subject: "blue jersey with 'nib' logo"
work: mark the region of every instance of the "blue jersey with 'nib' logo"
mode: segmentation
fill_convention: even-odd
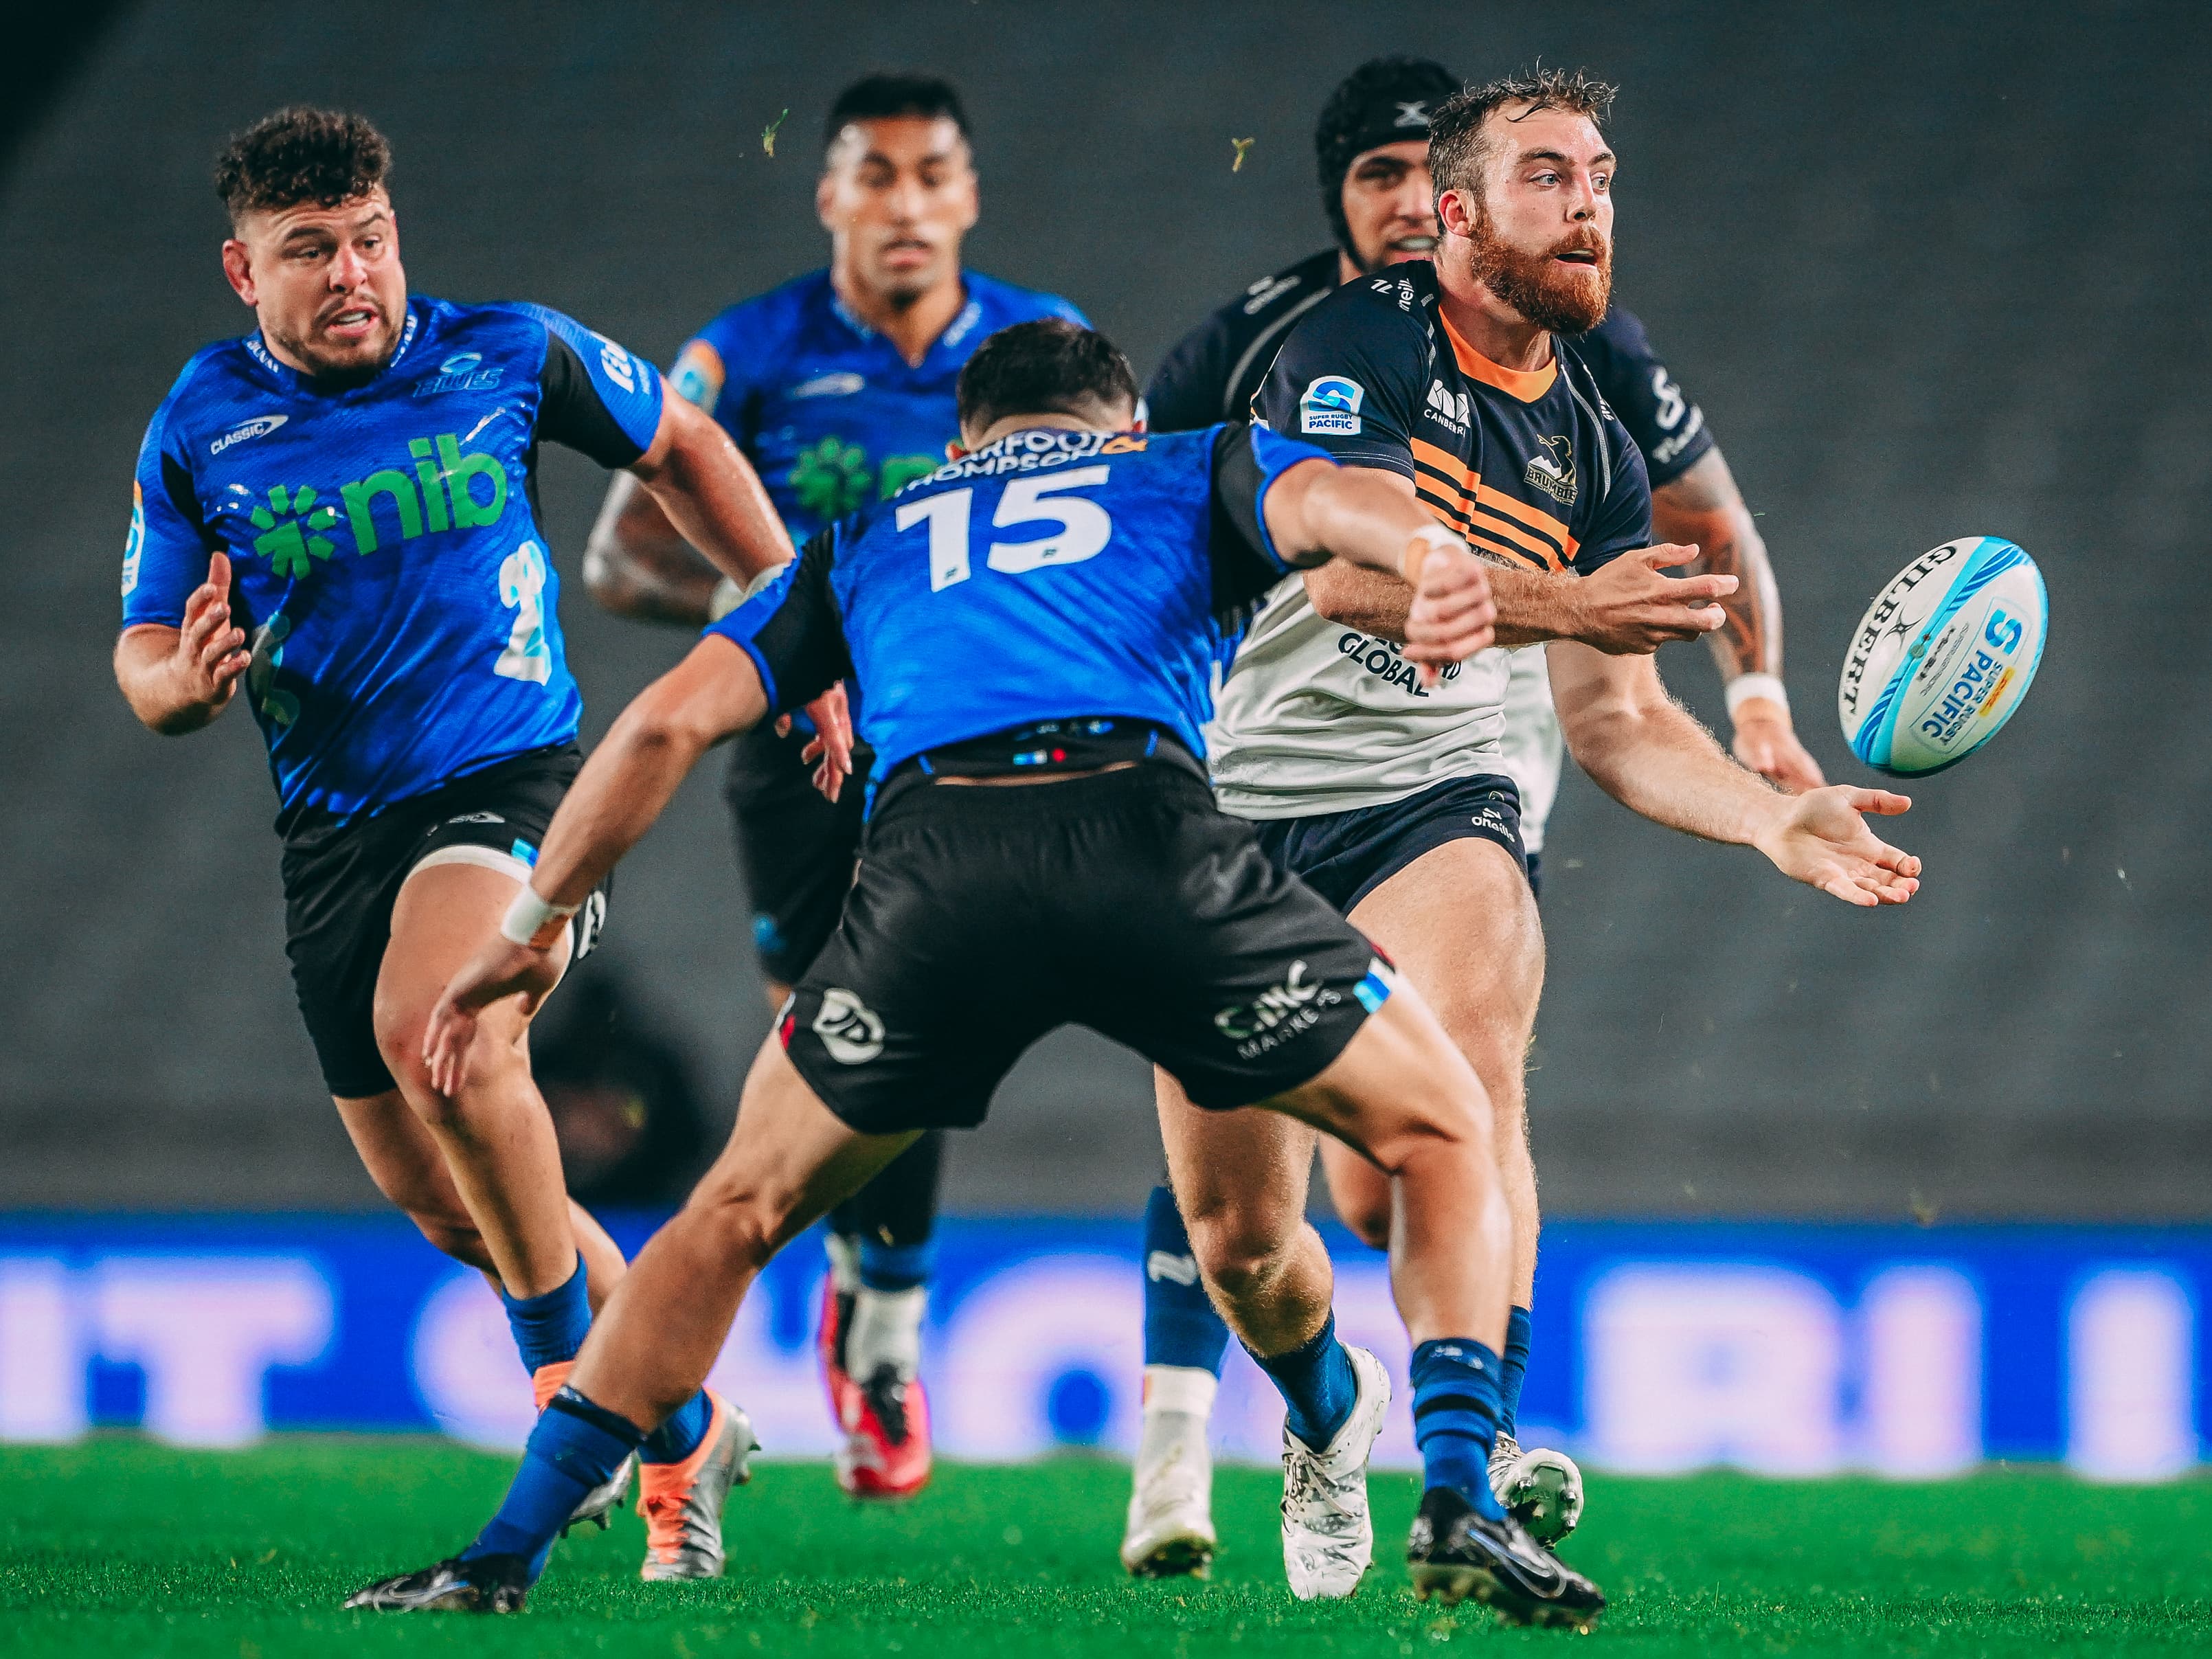
[[[180,624],[190,593],[204,580],[210,550],[225,550],[234,564],[234,618],[247,633],[253,661],[241,690],[266,738],[284,820],[310,810],[343,818],[370,814],[505,757],[574,738],[581,707],[556,622],[557,581],[535,513],[534,467],[540,439],[558,441],[612,468],[634,463],[653,442],[660,415],[662,384],[654,367],[559,313],[528,305],[460,306],[420,297],[410,302],[393,358],[368,383],[330,390],[276,359],[257,335],[211,346],[191,359],[149,424],[138,460],[122,584],[124,624]]]
[[[1095,715],[1146,720],[1173,732],[1200,756],[1213,666],[1237,615],[1279,580],[1288,568],[1265,532],[1263,499],[1277,477],[1300,461],[1328,459],[1319,448],[1256,428],[1219,426],[1173,435],[1032,428],[1016,432],[908,485],[890,501],[823,532],[766,588],[707,630],[730,639],[753,657],[777,712],[799,706],[842,678],[853,681],[858,732],[876,752],[873,782],[920,752],[1036,721]]]

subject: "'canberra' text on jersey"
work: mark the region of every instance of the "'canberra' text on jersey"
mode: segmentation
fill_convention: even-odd
[[[1171,435],[1033,428],[1015,432],[915,482],[890,501],[823,532],[771,585],[708,630],[731,639],[754,657],[775,711],[789,710],[847,676],[854,682],[858,734],[876,751],[874,781],[921,751],[1041,720],[1094,715],[1147,720],[1200,755],[1212,670],[1231,618],[1287,572],[1264,532],[1263,496],[1283,471],[1322,453],[1261,428],[1220,427]]]
[[[419,296],[410,302],[393,357],[367,383],[329,390],[275,358],[257,335],[211,346],[192,358],[150,422],[139,457],[123,579],[123,624],[178,624],[215,549],[232,558],[234,621],[246,631],[252,659],[241,690],[264,735],[284,814],[312,809],[343,818],[374,811],[508,756],[572,739],[581,708],[556,619],[557,581],[537,518],[534,473],[538,441],[550,437],[611,467],[630,465],[651,445],[660,416],[661,380],[654,367],[559,313],[528,305],[459,306]]]

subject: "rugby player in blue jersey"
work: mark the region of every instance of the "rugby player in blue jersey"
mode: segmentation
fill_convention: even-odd
[[[1208,757],[1224,810],[1254,821],[1269,853],[1344,909],[1422,987],[1489,1091],[1514,1235],[1515,1297],[1494,1477],[1500,1497],[1547,1543],[1572,1528],[1580,1477],[1562,1453],[1514,1447],[1512,1416],[1526,1356],[1539,1214],[1522,1117],[1522,1071],[1543,972],[1543,948],[1521,834],[1511,658],[1528,661],[1557,688],[1567,743],[1593,779],[1632,809],[1671,828],[1759,847],[1786,873],[1863,905],[1909,897],[1913,880],[1839,881],[1830,855],[1878,847],[1857,814],[1904,810],[1900,797],[1832,788],[1787,798],[1727,757],[1665,694],[1648,653],[1666,641],[1719,628],[1734,574],[1668,578],[1695,550],[1648,547],[1653,506],[1645,464],[1613,399],[1651,399],[1648,379],[1618,390],[1617,364],[1649,350],[1609,316],[1613,158],[1600,129],[1611,88],[1548,72],[1453,94],[1428,112],[1441,236],[1434,260],[1396,263],[1319,295],[1285,330],[1255,399],[1268,423],[1384,475],[1493,561],[1502,641],[1550,641],[1540,655],[1493,651],[1437,687],[1419,687],[1390,642],[1403,636],[1407,589],[1370,573],[1329,568],[1281,585],[1252,624],[1221,691]],[[1147,1217],[1146,1423],[1121,1557],[1138,1573],[1194,1571],[1212,1553],[1205,1422],[1227,1334],[1211,1316],[1200,1277],[1222,1293],[1275,1232],[1301,1226],[1312,1140],[1276,1120],[1218,1121],[1194,1111],[1163,1088],[1163,1133],[1188,1142],[1196,1184],[1156,1194]],[[1323,1163],[1339,1211],[1369,1241],[1388,1238],[1392,1195],[1364,1164],[1324,1145]],[[1388,139],[1421,90],[1449,78],[1433,65],[1396,65],[1401,87],[1375,99],[1366,140]],[[1312,1577],[1316,1594],[1349,1594],[1359,1577],[1352,1560]],[[1698,452],[1668,442],[1662,414],[1649,452],[1671,464]],[[1294,1182],[1255,1179],[1261,1170],[1297,1171]]]
[[[753,462],[796,543],[937,467],[957,433],[957,374],[988,335],[1014,322],[1045,316],[1084,320],[1068,302],[963,268],[960,246],[980,210],[966,118],[955,88],[935,77],[888,74],[867,76],[841,93],[828,115],[816,209],[831,242],[830,264],[717,314],[682,349],[670,381],[679,394],[712,413]],[[902,1498],[921,1488],[931,1470],[927,1401],[916,1375],[944,1136],[933,1131],[831,1215],[818,1349],[841,1436],[835,1466],[839,1484],[854,1496]],[[733,743],[726,789],[754,913],[753,934],[773,1008],[828,940],[851,882],[862,819],[859,792],[826,799],[808,781],[810,732],[760,728]],[[690,550],[650,494],[617,477],[586,556],[586,580],[599,602],[621,614],[697,626],[735,606],[740,587]]]
[[[1453,1599],[1474,1593],[1511,1620],[1589,1628],[1604,1601],[1507,1517],[1485,1479],[1507,1309],[1510,1240],[1481,1084],[1425,1006],[1327,902],[1268,862],[1251,827],[1215,808],[1198,753],[1212,666],[1237,614],[1290,570],[1336,556],[1406,576],[1417,590],[1404,655],[1430,677],[1491,641],[1486,567],[1394,481],[1258,428],[1222,426],[1159,438],[1135,430],[1137,386],[1121,355],[1089,330],[1043,319],[994,335],[960,377],[961,453],[896,497],[813,538],[795,566],[727,617],[620,718],[557,814],[529,886],[449,988],[430,1019],[427,1055],[441,1079],[475,1047],[483,1010],[552,986],[560,933],[712,745],[848,677],[872,758],[864,856],[835,935],[806,971],[752,1068],[725,1154],[615,1291],[566,1386],[546,1409],[497,1516],[459,1556],[362,1589],[349,1605],[387,1609],[519,1609],[573,1503],[698,1386],[756,1277],[778,1249],[933,1127],[977,1125],[1018,1055],[1060,1024],[1084,1023],[1152,1058],[1208,1109],[1263,1105],[1362,1149],[1396,1191],[1393,1285],[1431,1388],[1414,1401],[1430,1486],[1469,1516],[1442,1553],[1415,1561],[1416,1585]],[[1291,1239],[1224,1310],[1255,1351],[1280,1354],[1275,1328],[1328,1266],[1311,1232]],[[1364,1456],[1389,1395],[1379,1364],[1355,1349],[1359,1400],[1348,1453],[1306,1457],[1285,1478],[1310,1494],[1364,1485]],[[1302,1352],[1267,1363],[1293,1413],[1320,1411],[1328,1382]]]
[[[287,941],[300,1006],[335,1105],[372,1178],[439,1248],[495,1281],[541,1407],[567,1376],[592,1316],[624,1268],[614,1243],[567,1195],[551,1123],[530,1075],[522,1001],[490,1009],[462,1064],[435,1083],[421,1057],[424,1022],[442,986],[525,882],[554,810],[578,769],[579,693],[565,659],[555,572],[535,507],[537,448],[551,440],[636,477],[732,579],[748,580],[789,558],[789,544],[757,479],[719,427],[664,389],[654,367],[559,313],[528,304],[459,305],[408,294],[381,134],[358,115],[289,107],[235,137],[220,159],[216,185],[231,221],[222,268],[258,329],[197,353],[154,415],[138,459],[114,672],[134,714],[158,733],[198,732],[243,696],[265,740],[279,799]],[[649,1580],[720,1573],[719,1500],[753,1445],[744,1413],[696,1389],[641,1453]],[[597,894],[551,945],[556,967],[588,950],[605,911]],[[579,1498],[576,1518],[599,1518],[627,1492],[627,1465]]]

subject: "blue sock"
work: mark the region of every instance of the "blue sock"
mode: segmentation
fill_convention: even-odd
[[[1145,1265],[1144,1364],[1181,1367],[1220,1373],[1231,1334],[1205,1291],[1180,1210],[1170,1188],[1163,1183],[1153,1189],[1146,1209],[1143,1244]]]
[[[509,1492],[491,1522],[462,1553],[465,1559],[491,1554],[514,1554],[528,1559],[532,1583],[542,1571],[553,1542],[583,1496],[606,1480],[643,1438],[636,1426],[564,1387],[540,1415]]]
[[[533,1374],[544,1365],[575,1359],[591,1324],[586,1272],[580,1256],[571,1279],[557,1288],[538,1297],[519,1299],[500,1291],[513,1334],[526,1368]]]
[[[869,1290],[889,1292],[902,1291],[927,1284],[933,1267],[933,1240],[903,1245],[889,1244],[865,1236],[860,1242],[858,1270],[861,1285]]]
[[[712,1402],[702,1388],[644,1440],[639,1452],[641,1462],[652,1464],[678,1464],[691,1455],[706,1436],[712,1420]]]
[[[1333,1312],[1319,1333],[1304,1345],[1283,1355],[1253,1358],[1276,1383],[1287,1402],[1286,1426],[1304,1444],[1317,1451],[1326,1447],[1350,1418],[1356,1399],[1358,1382],[1346,1350],[1338,1339]]]
[[[1499,1377],[1499,1432],[1510,1436],[1516,1435],[1518,1409],[1530,1353],[1532,1322],[1530,1310],[1516,1306],[1510,1309]]]
[[[1447,1486],[1461,1492],[1485,1516],[1497,1520],[1504,1516],[1488,1480],[1487,1462],[1498,1429],[1501,1360],[1488,1346],[1468,1338],[1448,1338],[1425,1341],[1414,1348],[1411,1364],[1414,1437],[1425,1461],[1425,1489]]]

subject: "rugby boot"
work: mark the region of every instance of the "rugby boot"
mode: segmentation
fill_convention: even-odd
[[[610,1527],[612,1510],[625,1504],[636,1461],[635,1456],[625,1459],[607,1480],[584,1496],[562,1527],[561,1535],[565,1538],[571,1528],[587,1522],[593,1523],[603,1532]],[[538,1367],[532,1377],[536,1407],[541,1413],[555,1395],[565,1384],[575,1362],[563,1361]]]
[[[707,1432],[694,1452],[679,1464],[641,1464],[639,1511],[647,1526],[647,1550],[639,1576],[647,1582],[714,1578],[722,1575],[725,1561],[721,1522],[723,1505],[731,1488],[750,1480],[750,1455],[759,1449],[748,1414],[708,1390],[713,1415]]]
[[[1283,1443],[1284,1495],[1281,1501],[1282,1539],[1285,1571],[1292,1594],[1300,1601],[1350,1597],[1371,1562],[1373,1536],[1366,1485],[1368,1460],[1390,1397],[1389,1380],[1381,1363],[1367,1350],[1346,1345],[1358,1386],[1351,1415],[1326,1448],[1311,1449],[1285,1427]]]
[[[1126,1571],[1137,1577],[1207,1577],[1218,1543],[1210,1507],[1212,1467],[1206,1440],[1208,1418],[1204,1413],[1148,1408],[1145,1413],[1120,1559]]]
[[[835,1454],[836,1477],[841,1488],[855,1498],[893,1500],[911,1497],[927,1483],[933,1465],[927,1395],[919,1377],[902,1377],[893,1365],[879,1365],[866,1382],[852,1382],[840,1423],[842,1437]]]
[[[494,1553],[469,1559],[450,1558],[425,1569],[382,1580],[354,1593],[342,1604],[345,1609],[386,1611],[453,1611],[498,1613],[523,1611],[531,1582],[527,1562],[521,1556]]]
[[[1583,1510],[1583,1481],[1578,1466],[1563,1452],[1544,1448],[1523,1450],[1511,1435],[1500,1432],[1487,1465],[1492,1487],[1499,1502],[1537,1543],[1551,1549],[1576,1529]]]
[[[1506,1623],[1589,1632],[1595,1628],[1606,1604],[1597,1588],[1534,1541],[1516,1521],[1486,1519],[1459,1491],[1438,1486],[1425,1492],[1409,1537],[1407,1557],[1415,1595],[1453,1606],[1470,1597],[1491,1607]]]

